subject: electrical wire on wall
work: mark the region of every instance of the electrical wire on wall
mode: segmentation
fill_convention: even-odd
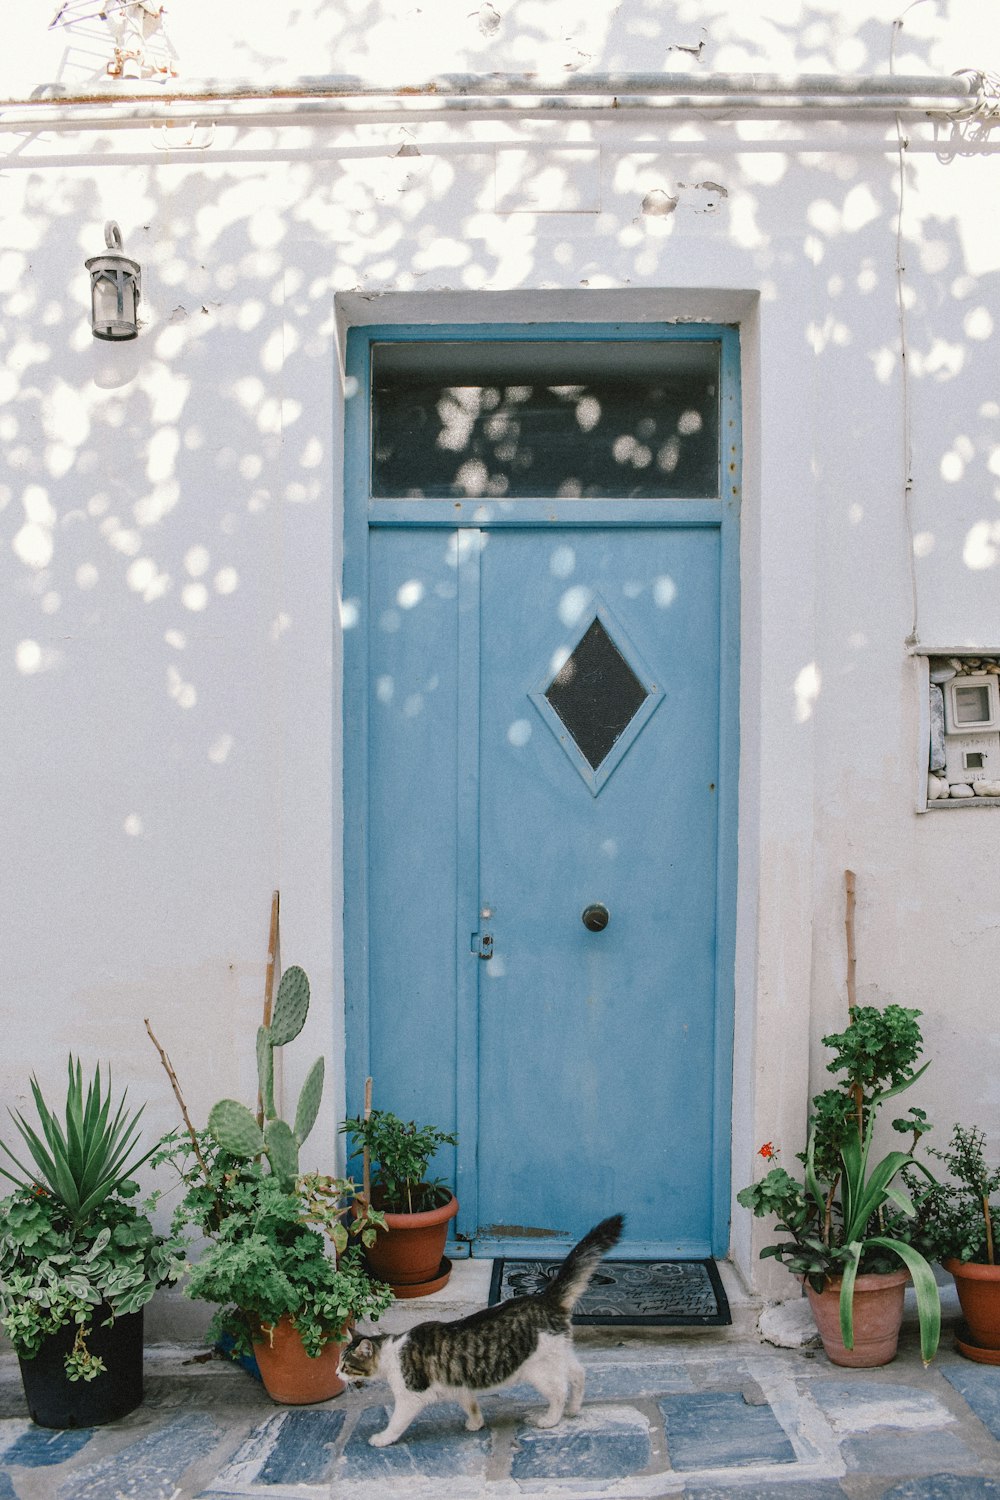
[[[906,186],[906,154],[910,144],[898,111],[895,116],[897,144],[898,184],[895,267],[900,359],[902,422],[903,509],[911,600],[911,625],[904,644],[911,648],[918,643],[918,591],[912,506],[913,488],[912,412],[909,379],[909,359],[903,234]],[[894,75],[896,41],[903,26],[905,14],[925,0],[915,0],[893,23],[890,49],[889,72]]]

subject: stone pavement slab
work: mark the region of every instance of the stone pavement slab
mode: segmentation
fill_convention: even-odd
[[[994,1438],[1000,1441],[1000,1368],[959,1361],[943,1368],[942,1373],[952,1386],[961,1395],[978,1418],[986,1427]]]
[[[583,1481],[623,1479],[647,1469],[654,1455],[649,1419],[635,1408],[624,1406],[595,1406],[586,1406],[577,1419],[553,1429],[541,1429],[524,1426],[518,1430],[510,1471],[514,1481],[539,1479]]]
[[[768,1404],[750,1405],[740,1392],[714,1392],[665,1397],[659,1403],[665,1427],[667,1449],[673,1468],[684,1471],[723,1468],[741,1468],[755,1465],[795,1463],[796,1455],[788,1436]]]
[[[657,1330],[656,1335],[595,1330],[577,1340],[589,1380],[582,1414],[549,1430],[529,1425],[543,1406],[531,1387],[516,1386],[483,1400],[486,1428],[468,1434],[460,1406],[443,1402],[421,1414],[400,1442],[382,1450],[367,1441],[387,1421],[385,1386],[358,1387],[321,1406],[297,1408],[275,1406],[258,1383],[233,1365],[191,1363],[188,1350],[150,1350],[147,1359],[147,1399],[138,1411],[105,1429],[50,1434],[27,1421],[15,1360],[0,1355],[0,1500],[331,1500],[596,1500],[966,1500],[1000,1500],[1000,1369],[970,1365],[945,1345],[926,1371],[913,1336],[905,1339],[898,1360],[880,1371],[840,1371],[814,1350],[777,1348],[744,1339],[726,1342],[711,1331]]]

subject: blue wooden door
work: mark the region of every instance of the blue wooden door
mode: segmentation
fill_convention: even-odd
[[[358,399],[349,412],[344,588],[347,1106],[357,1111],[366,1074],[375,1077],[375,1105],[459,1132],[459,1149],[439,1155],[434,1172],[455,1184],[461,1206],[456,1232],[480,1254],[561,1248],[610,1211],[627,1213],[625,1253],[718,1254],[727,1248],[735,858],[738,407],[733,330],[713,331],[722,352],[718,473],[692,497],[472,499],[411,491],[409,449],[396,487],[372,483],[372,466],[393,449]],[[349,365],[358,393],[371,390],[373,329],[352,335]],[[427,332],[402,330],[419,348],[402,375],[419,380]],[[452,460],[457,404],[433,449]]]
[[[719,533],[714,530],[591,529],[491,534],[481,553],[480,870],[481,922],[491,941],[479,968],[479,1232],[487,1238],[551,1236],[570,1240],[610,1211],[626,1209],[631,1243],[707,1254],[712,1240],[719,744]]]

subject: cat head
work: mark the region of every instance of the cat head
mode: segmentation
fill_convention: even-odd
[[[362,1380],[374,1377],[378,1372],[383,1336],[369,1336],[353,1335],[349,1344],[342,1350],[339,1367],[340,1374],[346,1379],[355,1380]]]

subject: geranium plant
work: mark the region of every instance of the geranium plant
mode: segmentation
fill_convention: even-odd
[[[207,1178],[200,1169],[190,1175],[187,1192],[175,1215],[176,1230],[195,1226],[208,1240],[189,1274],[185,1294],[219,1305],[209,1330],[212,1337],[229,1336],[236,1354],[251,1355],[254,1345],[287,1314],[299,1333],[307,1353],[316,1357],[353,1317],[377,1318],[393,1302],[391,1291],[368,1276],[355,1249],[350,1251],[343,1213],[358,1190],[351,1181],[310,1174],[288,1184],[257,1160],[237,1160],[217,1147],[207,1134],[200,1137],[201,1160],[208,1165]],[[356,1226],[358,1234],[374,1235],[374,1227],[363,1221]]]
[[[848,1030],[822,1038],[836,1052],[827,1069],[844,1074],[838,1087],[814,1096],[801,1182],[779,1165],[736,1196],[757,1217],[775,1216],[778,1229],[788,1236],[762,1249],[761,1258],[775,1257],[820,1292],[828,1280],[841,1278],[840,1321],[844,1346],[853,1349],[853,1291],[858,1273],[884,1271],[900,1260],[910,1273],[915,1288],[924,1361],[932,1359],[940,1336],[940,1300],[932,1269],[912,1240],[917,1208],[902,1184],[908,1171],[911,1182],[934,1180],[914,1153],[928,1125],[924,1112],[914,1108],[892,1128],[910,1137],[909,1147],[873,1157],[873,1141],[881,1106],[913,1085],[928,1066],[913,1069],[922,1047],[916,1012],[892,1005],[881,1011],[874,1007],[855,1007]],[[772,1161],[777,1152],[769,1141],[759,1154]]]
[[[235,1354],[248,1354],[286,1314],[310,1356],[319,1356],[326,1344],[337,1342],[349,1317],[378,1317],[392,1301],[391,1290],[367,1276],[358,1255],[348,1248],[350,1235],[369,1245],[384,1217],[369,1207],[351,1220],[347,1215],[360,1190],[348,1179],[300,1171],[300,1150],[317,1120],[323,1088],[323,1059],[317,1058],[302,1084],[292,1122],[281,1118],[277,1109],[274,1052],[299,1036],[309,1010],[310,988],[305,971],[294,965],[282,974],[272,1014],[256,1033],[259,1104],[257,1115],[244,1103],[228,1098],[216,1102],[209,1114],[207,1132],[195,1131],[168,1058],[153,1036],[181,1108],[188,1134],[176,1136],[163,1155],[180,1170],[186,1191],[174,1219],[175,1230],[198,1229],[206,1241],[185,1285],[186,1295],[220,1305],[210,1326],[213,1335],[228,1334]]]

